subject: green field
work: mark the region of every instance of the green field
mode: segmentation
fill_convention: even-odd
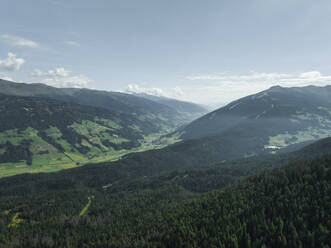
[[[315,114],[308,113],[302,112],[297,112],[295,116],[294,114],[290,120],[290,121],[298,125],[307,122],[311,123],[309,124],[315,123],[315,126],[308,126],[304,129],[298,131],[294,133],[285,132],[274,136],[269,136],[269,142],[265,147],[283,148],[287,146],[304,142],[309,141],[330,137],[331,135],[331,121],[326,117]],[[320,107],[319,109],[325,110]]]
[[[65,140],[61,139],[62,136],[58,129],[53,127],[47,130],[49,135],[57,139],[57,142],[65,148],[66,152],[61,153],[56,151],[54,153],[44,154],[36,154],[33,158],[33,163],[30,167],[25,161],[14,163],[0,163],[0,178],[26,173],[54,172],[65,169],[73,168],[86,165],[88,163],[98,163],[108,161],[115,161],[128,154],[137,152],[141,152],[154,149],[160,149],[168,145],[179,141],[177,137],[173,137],[165,139],[161,139],[162,142],[158,142],[161,136],[165,135],[168,132],[165,132],[144,136],[144,139],[140,141],[140,146],[132,149],[127,149],[115,150],[111,148],[105,148],[105,151],[101,151],[95,147],[91,147],[91,152],[85,155],[81,154],[77,151],[70,151],[71,149],[70,145]],[[7,141],[17,144],[26,137],[33,138],[32,145],[39,147],[39,151],[43,147],[47,148],[49,145],[37,135],[35,130],[29,129],[20,136],[14,135],[16,133],[12,130],[1,134],[2,140],[0,141],[4,143]],[[11,135],[15,137],[11,139]]]

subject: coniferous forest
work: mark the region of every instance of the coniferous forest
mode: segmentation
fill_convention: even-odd
[[[331,45],[331,1],[273,0],[165,0],[69,0],[0,0],[0,248],[331,248],[331,70],[330,63]]]
[[[75,171],[59,172],[58,178],[52,178],[56,174],[24,175],[12,177],[1,181],[1,227],[0,244],[4,247],[330,247],[331,209],[331,158],[326,151],[317,155],[315,150],[330,143],[328,139],[309,146],[298,152],[280,155],[266,156],[237,160],[227,163],[216,164],[203,168],[188,168],[142,177],[131,172],[131,179],[122,180],[120,175],[110,183],[105,185],[102,177],[90,176],[95,165],[86,166],[75,179]],[[106,175],[111,171],[102,171],[101,174]]]

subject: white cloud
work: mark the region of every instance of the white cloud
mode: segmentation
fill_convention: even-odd
[[[79,47],[80,45],[81,44],[75,41],[65,41],[64,43],[68,45]]]
[[[2,60],[0,58],[0,68],[2,68],[9,71],[19,71],[21,67],[25,62],[23,58],[17,58],[15,54],[11,53],[8,53],[8,57],[6,59]]]
[[[60,77],[46,78],[41,81],[43,83],[51,86],[58,87],[81,88],[87,87],[90,82],[93,82],[93,80],[92,80],[87,77],[83,75],[78,75],[76,76]]]
[[[300,73],[297,77],[296,75],[289,78],[282,78],[280,81],[279,85],[288,87],[295,86],[301,87],[302,86],[312,85],[319,86],[323,86],[331,84],[331,75],[323,75],[321,72],[317,71],[308,71],[310,72],[306,72]]]
[[[253,73],[246,75],[231,75],[224,73],[210,74],[191,76],[187,76],[186,79],[194,81],[195,80],[217,81],[237,81],[258,80],[277,80],[285,77],[289,77],[290,75],[289,74],[271,73],[261,73],[253,72]]]
[[[305,78],[309,79],[320,78],[322,76],[320,72],[318,71],[312,71],[308,72],[305,72],[300,74],[300,78]]]
[[[124,91],[128,93],[143,93],[151,95],[160,96],[165,96],[165,94],[162,89],[158,88],[148,88],[142,87],[136,84],[129,84],[125,90]]]
[[[38,48],[40,46],[37,42],[20,37],[7,34],[2,34],[4,35],[0,35],[0,40],[1,40],[11,46],[20,47]]]
[[[311,85],[320,86],[331,85],[331,75],[325,75],[318,71],[313,70],[299,73],[282,73],[274,72],[270,73],[262,72],[252,72],[244,74],[225,73],[203,74],[185,77],[183,80],[177,81],[177,86],[169,87],[147,87],[146,83],[142,84],[131,84],[123,91],[130,93],[144,93],[154,95],[180,99],[181,100],[195,102],[211,106],[214,108],[219,107],[239,98],[265,90],[273,86],[279,85],[285,87],[301,87]]]
[[[61,67],[60,68],[56,68],[51,70],[45,71],[39,70],[41,69],[36,69],[31,72],[30,75],[34,77],[40,77],[44,78],[41,81],[41,82],[48,85],[56,87],[61,87],[80,88],[87,87],[90,82],[94,82],[94,80],[90,79],[84,75],[80,74],[81,75],[72,75],[71,71],[65,69]]]
[[[318,71],[309,71],[296,74],[272,73],[261,73],[253,72],[249,74],[239,75],[225,73],[209,74],[202,75],[188,76],[184,79],[191,81],[198,81],[202,82],[214,81],[220,84],[228,83],[232,83],[239,82],[239,83],[252,82],[254,83],[259,82],[266,84],[275,83],[286,86],[300,86],[304,83],[308,83],[314,85],[319,85],[327,83],[331,83],[331,75],[322,75],[322,73]]]
[[[68,77],[70,73],[70,71],[66,70],[63,68],[57,68],[53,70],[49,70],[46,72],[44,72],[38,69],[36,69],[31,72],[31,76],[35,77],[52,76]]]
[[[206,104],[214,102],[227,103],[234,100],[269,88],[273,86],[278,85],[285,87],[301,87],[310,85],[323,86],[331,84],[331,75],[323,75],[320,71],[307,71],[307,72],[287,74],[288,73],[263,73],[253,72],[245,74],[234,74],[226,73],[204,74],[187,76],[183,82],[182,90],[184,91],[183,98],[191,101],[195,101]]]
[[[135,93],[137,94],[141,93],[155,96],[171,98],[175,98],[180,99],[185,95],[183,90],[182,88],[178,86],[165,88],[145,87],[140,86],[136,84],[129,84],[123,91],[123,92],[131,94],[131,93]]]

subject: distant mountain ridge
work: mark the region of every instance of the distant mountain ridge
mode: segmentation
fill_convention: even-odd
[[[153,101],[170,107],[177,110],[178,112],[188,116],[192,115],[196,116],[193,119],[200,117],[203,113],[206,113],[206,109],[200,105],[193,103],[179,100],[165,97],[161,96],[156,96],[144,93],[135,93],[132,95],[135,95]]]
[[[185,140],[204,138],[221,139],[232,139],[238,148],[243,144],[254,142],[258,150],[268,149],[273,150],[281,149],[291,145],[327,137],[331,135],[331,86],[321,87],[310,86],[299,88],[284,88],[277,86],[256,94],[245,97],[231,103],[226,106],[205,115],[179,130],[176,134]],[[247,152],[247,154],[257,152],[252,150]]]
[[[16,83],[3,80],[0,79],[0,93],[9,95],[26,96],[35,96],[55,99],[80,104],[107,109],[116,112],[124,113],[130,115],[135,115],[139,118],[152,123],[158,127],[160,131],[165,129],[178,127],[191,121],[195,118],[207,112],[207,111],[202,108],[196,108],[196,105],[191,103],[186,103],[188,108],[191,104],[193,107],[186,111],[187,115],[180,113],[177,109],[161,103],[155,100],[152,101],[145,98],[123,93],[95,90],[75,88],[57,88],[41,84],[36,84]],[[191,114],[187,113],[192,110]]]

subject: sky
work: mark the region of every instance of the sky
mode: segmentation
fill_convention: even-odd
[[[16,82],[43,83],[57,87],[81,87],[104,90],[128,92],[142,92],[170,97],[212,106],[221,105],[241,97],[264,90],[274,85],[280,85],[286,87],[312,85],[323,86],[331,83],[331,0],[138,0],[0,0],[0,78],[11,80]]]

